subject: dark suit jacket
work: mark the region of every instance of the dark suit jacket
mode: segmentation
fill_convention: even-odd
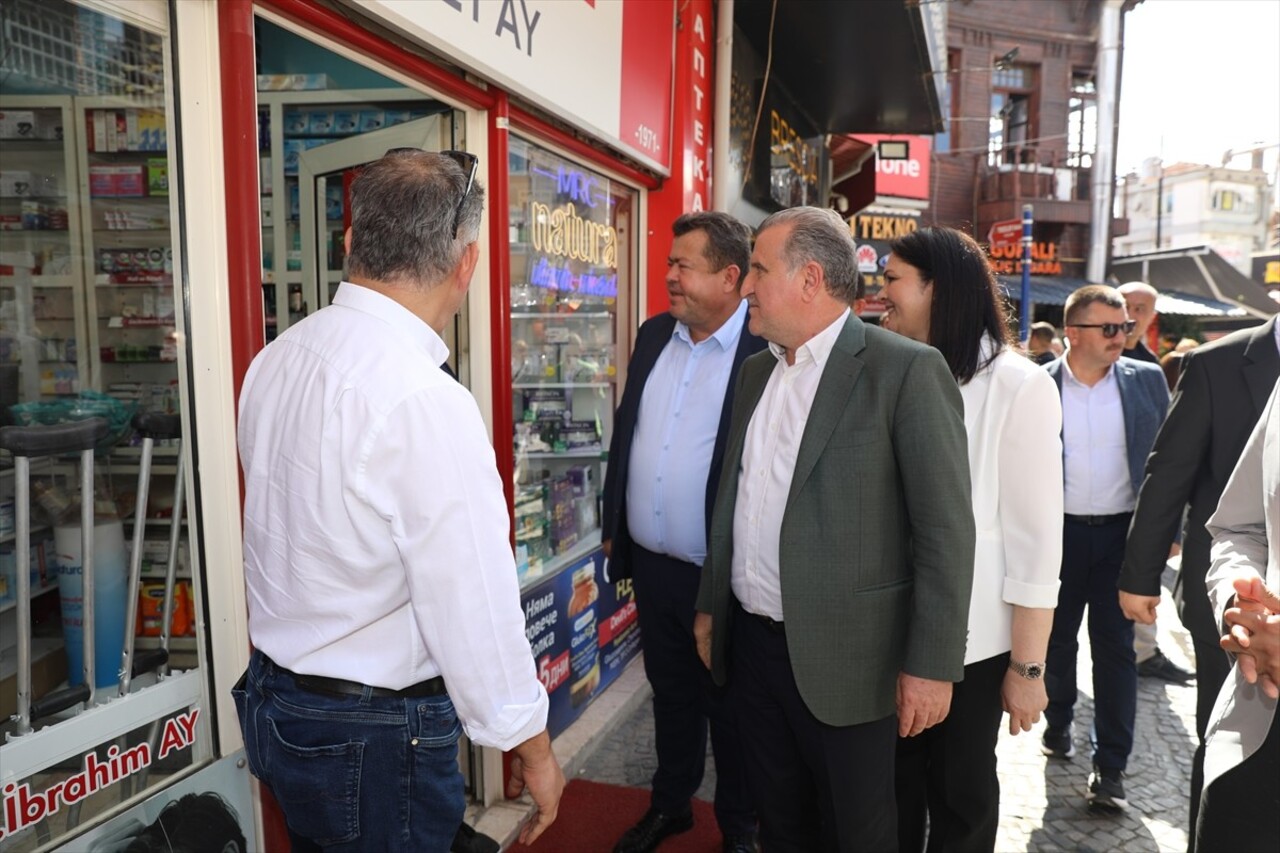
[[[799,692],[810,711],[827,725],[848,726],[894,715],[898,674],[955,682],[962,679],[975,546],[967,441],[960,391],[939,351],[850,317],[839,334],[821,377],[801,441],[780,530],[780,579],[789,659]],[[731,576],[734,516],[747,428],[777,361],[770,352],[748,358],[740,374],[697,609],[712,616],[712,675],[718,684],[725,683],[732,612]]]
[[[1142,483],[1144,466],[1167,410],[1169,395],[1163,372],[1158,365],[1121,357],[1114,366],[1122,404],[1130,478],[1134,493],[1138,494]],[[1056,382],[1061,395],[1063,359],[1059,359],[1045,366]]]
[[[628,369],[626,385],[616,414],[609,452],[603,497],[603,540],[613,540],[609,580],[614,581],[633,576],[629,560],[630,535],[627,526],[626,499],[631,447],[645,385],[660,355],[670,341],[676,325],[676,319],[668,312],[650,319],[641,325]],[[716,490],[720,475],[738,371],[746,357],[765,348],[767,342],[748,331],[746,318],[734,356],[713,451],[706,492],[705,518],[709,530]]]
[[[1280,355],[1274,342],[1275,317],[1261,326],[1239,331],[1185,354],[1182,374],[1174,393],[1172,405],[1145,467],[1145,477],[1128,537],[1125,558],[1118,585],[1120,589],[1140,595],[1160,595],[1160,580],[1170,547],[1186,514],[1182,559],[1176,594],[1183,623],[1199,643],[1216,645],[1219,632],[1212,615],[1204,582],[1210,563],[1210,538],[1205,528],[1280,372]]]

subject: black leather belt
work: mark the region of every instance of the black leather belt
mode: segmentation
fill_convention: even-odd
[[[768,616],[760,614],[753,613],[743,610],[743,613],[755,620],[756,620],[770,632],[779,635],[785,635],[785,623],[782,621],[775,620]]]
[[[446,687],[441,675],[399,690],[365,685],[361,683],[347,680],[315,675],[307,675],[295,673],[280,666],[264,655],[267,662],[278,671],[290,677],[298,688],[305,691],[320,694],[344,696],[364,696],[366,689],[371,696],[390,698],[421,698],[446,694]]]
[[[1102,526],[1123,521],[1126,522],[1132,517],[1132,512],[1125,512],[1116,514],[1104,515],[1084,515],[1064,514],[1065,520],[1089,526]]]

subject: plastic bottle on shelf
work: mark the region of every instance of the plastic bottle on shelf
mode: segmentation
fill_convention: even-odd
[[[99,473],[95,483],[93,499],[95,511],[93,542],[95,687],[104,688],[117,683],[123,650],[127,591],[127,556],[122,522],[116,504]],[[33,494],[52,519],[63,628],[64,645],[68,663],[68,680],[71,685],[83,684],[83,603],[82,542],[79,499],[71,498],[57,486],[40,481],[45,487],[39,491],[33,483]]]

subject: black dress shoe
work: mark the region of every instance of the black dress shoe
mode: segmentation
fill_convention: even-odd
[[[456,833],[450,849],[450,853],[499,853],[500,847],[497,841],[479,832],[464,822],[459,828]]]
[[[1166,657],[1160,650],[1156,649],[1152,657],[1137,664],[1138,674],[1143,677],[1160,679],[1174,683],[1185,684],[1194,679],[1196,674],[1179,667]]]
[[[667,837],[690,830],[694,823],[691,811],[678,815],[668,814],[651,807],[641,820],[625,833],[614,848],[613,853],[650,853]]]
[[[745,833],[747,834],[727,835],[723,837],[722,848],[723,853],[759,853],[759,846],[754,833]]]

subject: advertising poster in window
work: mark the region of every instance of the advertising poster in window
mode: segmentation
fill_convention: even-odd
[[[558,736],[580,715],[591,700],[606,689],[641,648],[635,600],[630,579],[609,584],[603,577],[604,554],[599,550],[582,561],[524,592],[521,597],[526,619],[526,631],[539,677],[549,693],[550,707],[547,726],[552,737]]]

